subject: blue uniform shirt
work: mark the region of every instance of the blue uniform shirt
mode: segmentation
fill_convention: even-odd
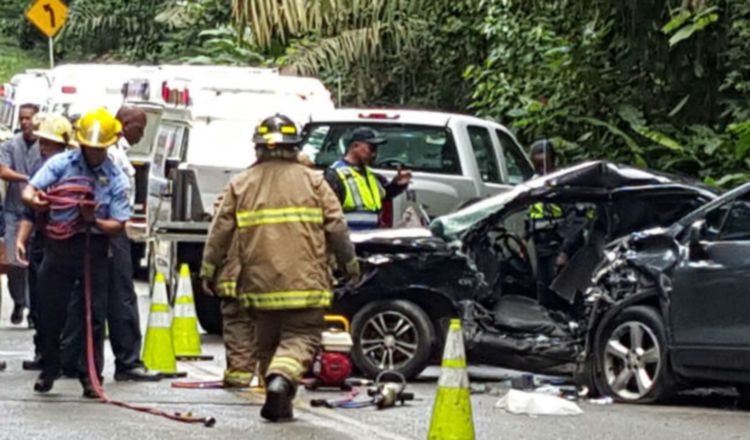
[[[19,134],[0,147],[0,163],[19,173],[30,177],[33,165],[40,160],[40,152],[38,142],[28,145],[24,139],[22,134]],[[24,205],[21,199],[21,192],[26,184],[22,182],[9,182],[4,203],[4,208],[5,212],[16,214],[21,214],[24,209]]]
[[[29,182],[32,187],[44,191],[66,179],[77,177],[86,177],[94,180],[94,191],[97,204],[96,217],[100,219],[112,219],[123,222],[129,220],[131,213],[128,198],[129,185],[127,176],[108,158],[99,166],[93,169],[88,166],[80,148],[66,152],[58,154],[48,160]],[[79,217],[79,208],[49,212],[49,220],[53,222],[67,222]]]

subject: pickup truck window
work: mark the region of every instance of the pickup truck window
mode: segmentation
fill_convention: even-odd
[[[531,168],[524,154],[509,135],[501,130],[496,130],[496,134],[500,142],[508,173],[508,183],[514,185],[521,183],[531,178],[534,172]]]
[[[479,169],[481,177],[484,182],[495,183],[502,183],[500,173],[499,165],[489,130],[487,128],[476,126],[469,126],[467,129],[471,143]]]
[[[405,124],[384,124],[338,123],[324,124],[309,124],[305,131],[306,135],[302,145],[302,152],[308,155],[318,167],[327,167],[344,156],[350,132],[357,127],[368,126],[378,131],[382,137],[386,139],[386,143],[380,146],[373,167],[384,169],[396,169],[400,166],[415,171],[444,174],[460,175],[462,170],[452,134],[444,127],[425,126]]]

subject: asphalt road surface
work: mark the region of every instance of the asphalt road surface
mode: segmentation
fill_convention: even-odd
[[[370,408],[354,410],[334,410],[310,408],[308,402],[312,397],[337,398],[345,396],[342,392],[302,392],[296,403],[296,421],[282,424],[265,423],[259,415],[262,396],[244,391],[174,389],[169,380],[147,384],[114,382],[112,357],[108,347],[104,386],[111,398],[195,415],[216,417],[217,423],[213,428],[185,424],[82,399],[80,386],[76,380],[60,379],[50,395],[38,395],[31,390],[37,373],[21,371],[21,362],[32,354],[32,331],[9,325],[10,301],[4,287],[0,321],[0,359],[7,361],[8,369],[0,374],[0,439],[179,439],[259,438],[266,439],[391,439],[427,439],[439,368],[431,368],[416,382],[408,386],[418,399],[407,406],[381,411]],[[489,393],[472,395],[476,439],[633,440],[637,439],[662,440],[750,439],[750,413],[736,409],[736,398],[732,390],[696,390],[684,394],[669,406],[594,405],[585,401],[579,402],[583,415],[563,417],[533,417],[507,414],[494,407],[499,397]],[[189,373],[189,380],[208,380],[220,378],[224,363],[222,343],[218,337],[205,335],[203,341],[204,351],[215,356],[214,360],[179,364],[180,369]],[[485,383],[491,390],[512,371],[476,366],[469,368],[473,383]],[[146,321],[147,301],[145,285],[139,285],[143,326]]]

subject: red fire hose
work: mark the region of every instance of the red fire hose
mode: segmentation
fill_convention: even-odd
[[[189,413],[185,414],[170,412],[150,407],[130,404],[110,399],[105,393],[98,376],[95,361],[93,336],[92,307],[91,267],[90,254],[90,228],[79,215],[73,220],[66,222],[51,222],[45,227],[48,238],[59,240],[69,238],[78,233],[85,230],[84,277],[84,291],[86,334],[86,355],[88,376],[92,387],[101,402],[136,411],[159,416],[176,421],[195,424],[201,423],[207,427],[212,427],[216,421],[213,417],[196,417]],[[43,200],[49,201],[51,211],[70,209],[76,207],[95,205],[93,186],[93,180],[86,178],[73,178],[65,180],[41,196]]]

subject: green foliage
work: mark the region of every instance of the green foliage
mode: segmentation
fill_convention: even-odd
[[[10,40],[5,37],[0,37],[0,84],[9,80],[15,74],[24,70],[32,68],[41,68],[48,67],[48,62],[44,53],[40,53],[33,51],[25,51],[21,50]]]
[[[472,109],[480,114],[498,119],[514,127],[522,139],[528,142],[543,135],[557,139],[565,159],[607,158],[671,172],[690,174],[720,185],[732,185],[748,180],[750,141],[747,132],[750,116],[750,71],[747,66],[747,54],[750,47],[750,3],[739,0],[652,1],[648,2],[614,0],[539,2],[504,0],[488,0],[483,23],[474,29],[485,37],[489,47],[483,61],[466,68],[465,77],[472,85]]]

